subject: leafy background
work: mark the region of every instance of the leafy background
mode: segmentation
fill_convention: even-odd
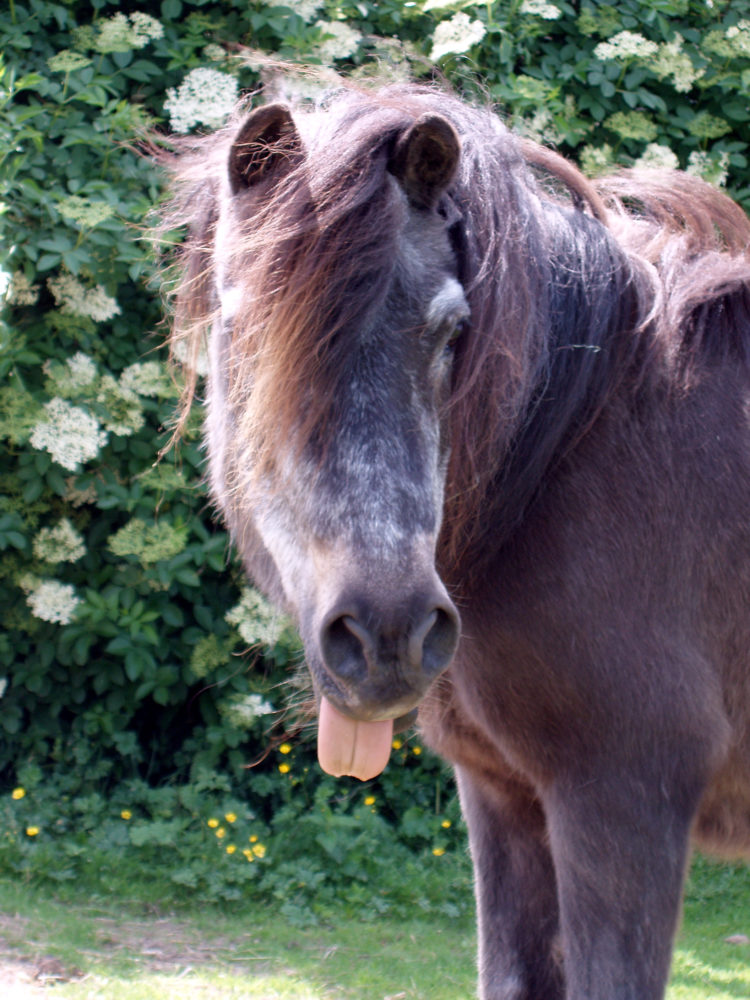
[[[0,866],[34,879],[75,879],[94,856],[157,862],[174,888],[209,899],[235,899],[252,883],[298,921],[309,920],[325,899],[366,893],[375,910],[395,905],[409,864],[435,864],[464,846],[451,775],[410,736],[399,742],[386,773],[369,785],[332,781],[318,772],[310,734],[285,707],[294,698],[299,641],[243,579],[225,533],[211,515],[202,479],[201,414],[195,406],[178,449],[168,447],[180,382],[167,366],[165,310],[147,232],[150,214],[163,196],[163,178],[137,147],[146,133],[208,129],[222,121],[237,94],[248,91],[304,95],[330,82],[332,70],[359,79],[443,79],[468,98],[493,102],[517,130],[553,145],[594,174],[620,164],[666,163],[701,174],[750,208],[750,18],[744,2],[515,0],[489,2],[300,0],[287,4],[179,0],[123,5],[102,0],[13,0],[0,23],[0,137],[2,198],[0,264],[5,305],[0,331],[0,769],[4,788]],[[458,912],[466,895],[432,897],[426,883],[421,904]],[[317,77],[280,69],[279,61],[320,67]],[[374,905],[367,885],[382,886]]]

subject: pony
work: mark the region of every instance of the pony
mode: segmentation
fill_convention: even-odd
[[[190,359],[208,343],[206,443],[211,491],[252,580],[297,622],[319,709],[319,760],[330,773],[372,778],[387,764],[392,735],[418,718],[423,739],[454,766],[474,866],[481,1000],[657,1000],[664,995],[691,843],[730,856],[750,850],[750,220],[721,192],[683,173],[626,171],[591,182],[558,154],[512,134],[492,112],[430,87],[398,85],[371,92],[345,88],[311,109],[276,102],[238,113],[228,127],[169,154],[175,193],[167,224],[187,226],[174,318],[174,341]]]

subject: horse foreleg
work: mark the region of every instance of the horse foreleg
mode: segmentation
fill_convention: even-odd
[[[679,915],[688,850],[693,794],[669,794],[665,785],[629,774],[606,775],[548,790],[543,797],[558,884],[561,932],[566,978],[566,1000],[662,1000],[668,978],[673,939]]]
[[[484,1000],[562,1000],[564,993],[562,971],[557,957],[558,911],[554,869],[547,844],[544,816],[539,804],[525,787],[513,781],[500,781],[464,767],[457,767],[456,771],[463,810],[468,827],[474,869],[478,917],[480,997]]]

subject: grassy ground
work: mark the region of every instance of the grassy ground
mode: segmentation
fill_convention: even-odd
[[[0,880],[0,995],[6,1000],[50,1000],[54,998],[120,1000],[250,1000],[470,1000],[474,995],[474,929],[469,919],[421,918],[413,912],[371,918],[370,914],[335,913],[318,926],[302,929],[291,926],[268,905],[247,905],[233,914],[213,909],[172,912],[167,902],[149,899],[141,888],[139,901],[90,899],[76,892],[63,901],[40,889],[16,885]],[[668,998],[674,1000],[746,1000],[750,995],[750,941],[741,937],[733,944],[725,940],[736,935],[750,936],[750,869],[739,867],[721,867],[698,860],[691,879]]]

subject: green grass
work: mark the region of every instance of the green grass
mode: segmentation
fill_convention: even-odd
[[[172,905],[168,899],[149,898],[149,883],[146,877],[126,897],[88,897],[85,887],[65,886],[65,896],[0,880],[0,996],[14,1000],[53,998],[79,1000],[327,1000],[471,1000],[474,996],[474,929],[471,919],[420,915],[416,906],[379,916],[371,912],[331,911],[314,927],[291,926],[272,905],[247,902],[233,910]],[[750,944],[729,944],[724,940],[732,934],[750,934],[750,869],[742,866],[721,866],[698,859],[691,877],[668,1000],[746,1000],[750,995]]]

